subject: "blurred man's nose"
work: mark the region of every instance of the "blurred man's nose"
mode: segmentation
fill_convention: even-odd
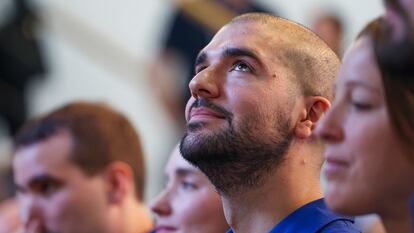
[[[20,205],[20,218],[26,233],[36,233],[41,232],[42,227],[43,223],[43,218],[42,209],[40,203],[37,201],[36,197],[25,195],[24,197],[20,197],[19,199]]]
[[[172,210],[170,202],[169,193],[167,190],[163,190],[150,205],[151,209],[151,211],[160,216],[167,216],[171,214],[172,212]]]

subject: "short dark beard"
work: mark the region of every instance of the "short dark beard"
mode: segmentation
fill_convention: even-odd
[[[264,129],[258,125],[268,119],[259,113],[252,113],[249,118],[243,121],[236,131],[231,119],[226,119],[229,123],[227,128],[217,133],[197,135],[197,131],[203,127],[203,124],[188,125],[188,131],[182,139],[180,145],[180,151],[184,158],[204,172],[216,188],[222,195],[229,196],[238,195],[246,190],[255,188],[261,186],[283,160],[288,150],[293,137],[290,127],[290,119],[284,119],[280,116],[276,116],[272,119],[275,123],[275,127]],[[208,106],[216,110],[222,108],[206,101],[205,107]]]

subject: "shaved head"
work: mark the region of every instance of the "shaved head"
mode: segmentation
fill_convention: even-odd
[[[309,29],[299,24],[280,17],[262,13],[248,13],[235,18],[227,25],[239,23],[257,23],[264,26],[273,32],[275,38],[279,38],[280,43],[275,46],[275,52],[280,61],[291,71],[292,80],[296,83],[297,90],[301,92],[303,96],[321,96],[333,101],[334,94],[333,85],[335,77],[340,65],[339,59],[337,56],[322,39]]]
[[[329,102],[333,97],[333,84],[339,65],[339,60],[336,55],[321,39],[308,29],[300,25],[281,18],[265,14],[252,13],[237,17],[220,29],[211,41],[199,54],[195,64],[196,75],[190,83],[192,95],[187,108],[187,133],[183,138],[180,149],[184,158],[200,168],[210,179],[217,189],[224,195],[235,195],[262,185],[290,156],[290,150],[303,147],[309,148],[305,153],[314,155],[308,161],[312,160],[315,179],[319,181],[319,168],[323,161],[320,142],[309,136],[313,126],[329,106]]]

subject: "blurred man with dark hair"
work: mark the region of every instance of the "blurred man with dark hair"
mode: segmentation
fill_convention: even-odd
[[[142,200],[144,184],[144,164],[142,151],[139,138],[129,121],[122,115],[103,105],[79,102],[67,105],[39,118],[33,120],[28,123],[20,130],[15,139],[15,151],[13,159],[13,165],[20,204],[22,221],[27,232],[92,233],[142,233],[150,231],[152,224]]]

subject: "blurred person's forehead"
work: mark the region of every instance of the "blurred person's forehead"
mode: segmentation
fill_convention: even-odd
[[[171,154],[166,167],[166,170],[167,172],[178,173],[176,172],[184,174],[185,173],[195,173],[198,171],[197,168],[192,165],[182,157],[178,148],[175,148],[173,152]]]
[[[47,138],[46,140],[26,146],[18,148],[14,155],[13,164],[15,179],[20,185],[25,185],[33,177],[41,176],[47,174],[59,177],[64,177],[66,173],[74,169],[81,169],[69,160],[70,153],[72,146],[72,141],[70,135],[64,132],[61,132]]]

